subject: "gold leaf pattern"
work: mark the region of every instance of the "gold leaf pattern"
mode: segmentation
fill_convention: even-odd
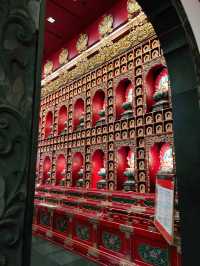
[[[68,62],[68,50],[65,48],[63,48],[60,53],[59,56],[59,64],[62,65]]]
[[[129,18],[134,16],[134,14],[142,10],[141,9],[141,8],[139,4],[134,0],[128,0],[127,3],[127,9]]]
[[[76,47],[78,52],[80,53],[87,49],[88,41],[88,35],[85,33],[81,33],[77,42]]]
[[[50,74],[53,72],[53,62],[51,61],[47,61],[47,62],[44,66],[44,72],[45,76],[49,75]]]
[[[107,15],[106,17],[105,15],[99,25],[99,33],[101,37],[104,37],[110,34],[113,30],[113,16],[111,15]]]

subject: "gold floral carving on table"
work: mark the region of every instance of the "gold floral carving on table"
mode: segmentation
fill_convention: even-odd
[[[101,37],[104,37],[110,34],[113,30],[113,16],[111,15],[106,15],[106,17],[105,15],[99,25],[99,33]]]
[[[109,60],[124,52],[138,44],[151,36],[155,35],[155,32],[151,23],[148,22],[146,16],[141,12],[137,17],[133,19],[130,24],[132,29],[129,33],[117,41],[113,43],[109,36],[104,40],[104,38],[100,46],[99,51],[96,55],[90,58],[86,58],[88,57],[87,51],[81,54],[81,57],[74,68],[70,70],[66,70],[65,72],[61,73],[57,79],[52,81],[44,86],[42,92],[43,97],[52,92],[58,90],[61,86],[65,85],[70,81],[74,79],[79,77],[89,71],[99,66]]]
[[[131,18],[137,13],[140,11],[141,11],[141,7],[140,6],[137,2],[138,1],[132,0],[128,0],[127,3],[127,5],[128,17]]]
[[[78,39],[76,46],[78,52],[80,53],[87,49],[88,41],[88,35],[85,33],[81,33]]]
[[[50,74],[53,72],[53,62],[51,61],[47,61],[47,62],[44,66],[44,72],[45,76],[49,75]]]
[[[63,48],[60,53],[59,56],[59,64],[62,65],[68,62],[68,50],[65,48]]]

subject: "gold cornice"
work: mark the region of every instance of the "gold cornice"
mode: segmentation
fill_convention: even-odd
[[[126,35],[117,41],[113,43],[109,36],[104,38],[104,39],[100,44],[97,54],[88,58],[87,50],[83,52],[80,57],[75,66],[70,70],[66,70],[60,74],[56,80],[51,81],[43,87],[42,92],[42,97],[43,97],[59,89],[59,87],[65,86],[66,84],[82,75],[91,70],[112,59],[123,52],[135,46],[146,39],[156,34],[151,23],[147,21],[147,19],[143,12],[142,12],[128,24],[130,25],[129,31]]]

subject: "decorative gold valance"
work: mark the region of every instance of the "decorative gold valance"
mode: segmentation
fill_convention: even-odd
[[[147,18],[142,11],[138,16],[131,21],[130,26],[130,30],[127,34],[117,41],[113,43],[113,42],[109,36],[105,39],[103,39],[99,45],[98,49],[98,53],[88,59],[87,55],[87,51],[83,53],[79,59],[76,63],[75,67],[69,70],[65,70],[64,72],[60,73],[58,78],[56,80],[52,81],[44,86],[42,92],[42,96],[44,96],[55,91],[60,87],[66,84],[70,81],[82,75],[88,71],[90,71],[96,67],[102,64],[133,47],[148,38],[154,35],[155,32],[151,23],[147,21]]]

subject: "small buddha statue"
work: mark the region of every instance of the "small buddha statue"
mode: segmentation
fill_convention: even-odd
[[[125,191],[133,191],[135,187],[135,182],[134,178],[135,174],[135,157],[133,152],[131,151],[129,151],[127,158],[128,167],[125,169],[124,174],[126,177],[127,175],[127,180],[124,182],[123,187]]]
[[[97,188],[100,189],[106,189],[107,184],[106,179],[106,172],[105,165],[102,169],[101,167],[100,170],[98,172],[98,176],[102,177],[101,178],[98,182],[97,184]]]
[[[76,183],[76,186],[79,187],[83,187],[84,183],[83,176],[84,171],[82,166],[78,173],[79,178]]]
[[[173,160],[173,151],[171,146],[167,144],[164,144],[161,149],[160,154],[160,169],[157,175],[160,178],[165,178],[170,175],[173,175],[174,171]]]
[[[133,103],[133,88],[131,82],[126,89],[126,93],[127,92],[125,97],[125,101],[122,105],[122,107],[124,110],[123,115],[122,113],[122,118],[128,118],[132,116],[133,114],[133,109],[132,111]]]
[[[155,81],[155,91],[153,97],[153,98],[155,102],[154,107],[153,105],[153,110],[156,111],[161,110],[168,107],[169,103],[168,101],[169,91],[169,81],[168,72],[166,68],[164,68],[157,77]]]
[[[106,106],[105,101],[104,101],[102,109],[98,112],[98,113],[100,117],[100,118],[96,123],[96,125],[101,125],[105,123],[105,116]]]

